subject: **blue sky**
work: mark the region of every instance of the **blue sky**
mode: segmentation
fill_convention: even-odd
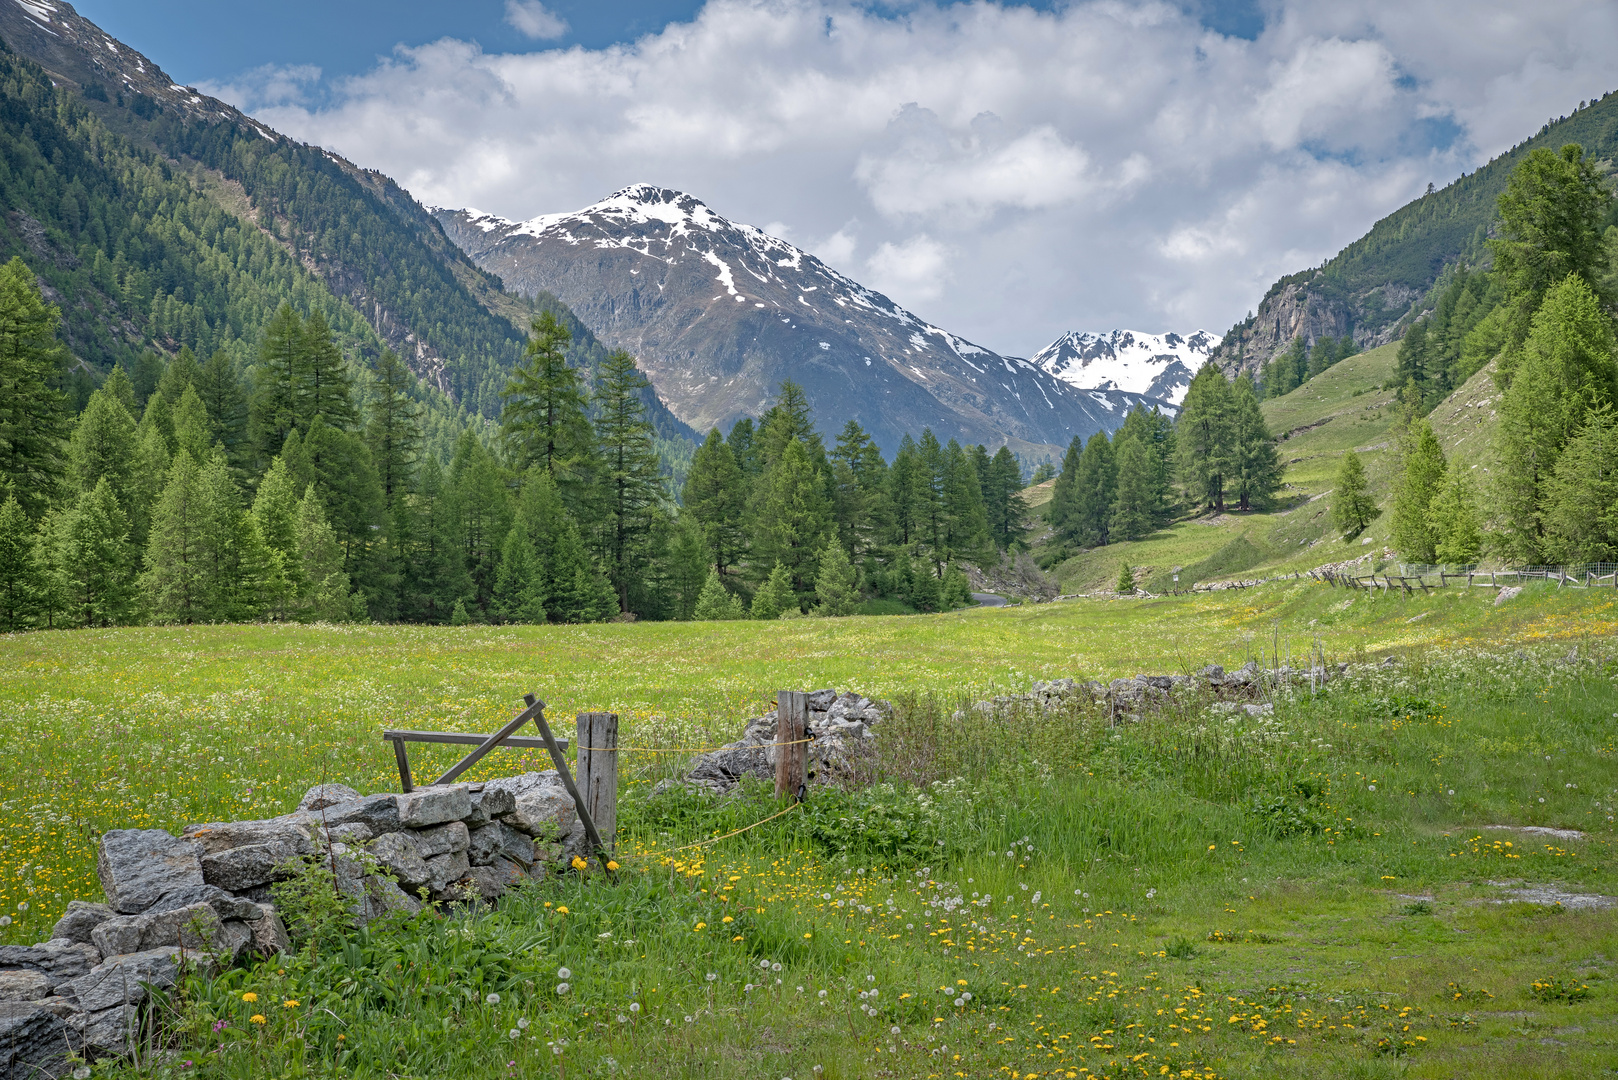
[[[634,40],[676,22],[690,21],[703,5],[699,0],[556,0],[544,6],[567,22],[567,32],[556,40],[536,43],[507,22],[504,0],[251,0],[222,4],[215,0],[79,0],[75,8],[119,39],[135,45],[182,83],[226,82],[239,73],[266,65],[317,65],[328,78],[363,73],[398,45],[419,46],[446,36],[475,41],[489,52],[518,52],[579,45],[591,50]],[[1210,0],[1192,5],[1205,24],[1227,33],[1255,36],[1263,23],[1256,0]],[[868,4],[870,10],[903,12],[909,4]],[[1040,0],[1025,6],[1046,10],[1059,5]]]

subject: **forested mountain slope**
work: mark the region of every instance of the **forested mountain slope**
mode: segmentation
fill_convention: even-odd
[[[1496,203],[1513,169],[1534,150],[1578,143],[1609,172],[1618,153],[1618,90],[1545,125],[1539,132],[1478,169],[1399,208],[1320,267],[1285,276],[1269,289],[1255,313],[1228,332],[1215,356],[1227,370],[1253,372],[1300,335],[1310,344],[1324,337],[1351,336],[1362,348],[1382,344],[1402,333],[1401,320],[1424,306],[1422,302],[1448,265],[1485,257],[1485,243],[1497,218]]]
[[[130,364],[150,345],[170,353],[185,345],[202,356],[222,347],[245,367],[268,311],[285,298],[302,310],[323,309],[351,360],[372,360],[383,346],[394,347],[426,382],[477,415],[497,416],[500,390],[522,353],[528,322],[537,309],[557,312],[574,333],[573,361],[595,370],[606,351],[551,297],[526,301],[504,294],[501,281],[473,267],[420,205],[386,176],[359,168],[328,151],[285,138],[218,100],[174,84],[157,66],[60,3],[0,1],[0,36],[13,53],[42,65],[50,80],[33,79],[10,60],[2,107],[7,215],[0,236],[6,254],[20,254],[63,301],[67,343],[92,370]],[[648,394],[655,425],[665,438],[686,438],[691,432]]]

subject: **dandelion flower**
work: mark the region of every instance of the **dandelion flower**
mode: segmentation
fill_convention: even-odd
[[[288,999],[283,1002],[283,1007],[287,1009],[297,1008],[301,1003],[296,999]]]
[[[517,1020],[517,1028],[525,1030],[529,1026],[530,1022],[527,1018],[522,1017]]]
[[[695,931],[700,931],[705,929],[707,924],[705,922],[699,921],[694,928]]]
[[[564,981],[559,983],[556,988],[556,993],[559,995],[564,995],[568,993],[570,989],[570,984]]]
[[[587,869],[588,864],[585,860],[578,856],[574,856],[570,864],[573,869],[581,871]]]
[[[804,939],[812,939],[812,933],[806,932],[803,936]]]
[[[250,1017],[250,1022],[255,1024],[262,1025],[266,1023],[266,1017],[261,1014],[255,1014]]]
[[[565,915],[569,913],[569,909],[565,906],[558,906],[555,910],[557,914]]]
[[[629,1010],[632,1014],[640,1011],[641,1007],[639,1003],[630,1003]]]
[[[567,980],[571,978],[572,974],[569,968],[563,967],[558,969],[557,975],[560,980]]]
[[[721,922],[727,924],[733,922],[733,917],[729,916],[724,916]]]
[[[486,996],[486,1003],[490,1005],[498,1005],[501,999],[499,993],[491,993]]]
[[[520,1029],[513,1028],[508,1031],[508,1039],[515,1040],[520,1037],[521,1033]]]
[[[606,869],[609,871],[616,871],[619,869],[619,865],[616,861],[610,860],[606,864]]]
[[[247,992],[242,995],[241,1000],[248,1003],[255,1003],[258,999],[258,995],[253,992]]]

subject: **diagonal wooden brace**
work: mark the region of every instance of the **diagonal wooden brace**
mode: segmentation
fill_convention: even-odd
[[[524,696],[524,700],[529,706],[528,712],[535,713],[534,718],[548,749],[558,773],[569,795],[573,798],[578,816],[584,826],[587,839],[592,849],[605,865],[610,857],[594,822],[568,768],[564,755],[543,714],[544,702],[538,702],[532,693]]]
[[[544,703],[527,694],[525,701],[528,707],[486,740],[448,771],[433,782],[433,786],[448,784],[514,733],[530,720],[537,717],[543,730],[543,715]]]

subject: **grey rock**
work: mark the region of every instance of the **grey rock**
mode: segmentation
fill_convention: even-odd
[[[293,876],[288,865],[298,858],[299,853],[295,845],[282,839],[269,842],[226,849],[203,857],[201,861],[204,883],[234,892]]]
[[[1500,589],[1493,604],[1497,607],[1511,600],[1521,593],[1522,589],[1520,586],[1513,586]]]
[[[139,1005],[127,1004],[93,1013],[81,1013],[69,1022],[70,1027],[77,1028],[79,1034],[75,1040],[94,1056],[122,1056],[130,1051],[138,1027]]]
[[[408,827],[417,828],[465,819],[471,812],[470,794],[465,784],[441,787],[430,787],[395,796],[400,824]]]
[[[182,837],[200,846],[204,857],[235,848],[279,843],[288,846],[301,856],[315,851],[314,838],[317,834],[318,818],[311,819],[301,813],[274,819],[208,823],[188,826],[182,833]]]
[[[116,914],[109,905],[73,900],[68,903],[67,911],[56,923],[52,932],[52,938],[87,944],[91,941],[91,932],[97,925]]]
[[[244,958],[252,946],[255,936],[252,924],[238,919],[230,919],[223,922],[219,938],[215,945],[215,953],[219,955],[225,967],[233,966]]]
[[[572,827],[577,814],[572,798],[561,788],[537,787],[519,796],[514,811],[502,817],[502,821],[531,836],[555,837],[565,835]]]
[[[379,837],[372,841],[367,848],[382,867],[394,876],[407,889],[412,890],[428,884],[431,879],[431,874],[417,847],[414,835],[407,832],[392,832]]]
[[[172,910],[116,917],[101,924],[92,933],[94,944],[104,956],[111,957],[177,945],[189,951],[211,951],[221,944],[222,921],[212,905],[202,902]]]
[[[30,1001],[48,996],[53,990],[52,980],[41,971],[25,968],[9,970],[0,970],[0,1001],[9,1002]]]
[[[1175,679],[1171,676],[1141,675],[1137,677],[1137,681],[1155,689],[1167,691],[1175,686]]]
[[[426,860],[431,879],[428,883],[429,891],[436,896],[445,892],[451,884],[466,876],[470,867],[465,851],[455,851],[434,856]]]
[[[445,824],[415,831],[415,838],[418,852],[424,859],[451,851],[466,851],[469,845],[469,830],[463,821],[453,821]]]
[[[1209,664],[1198,672],[1198,676],[1208,682],[1214,684],[1220,683],[1224,680],[1225,674],[1225,670],[1221,665],[1215,664]]]
[[[398,795],[376,794],[353,801],[334,805],[321,812],[321,816],[316,818],[326,827],[334,830],[340,826],[351,823],[361,824],[369,828],[374,836],[395,832],[403,827],[399,815]]]
[[[285,925],[278,912],[272,904],[260,904],[260,918],[247,924],[251,928],[253,936],[251,945],[254,952],[260,956],[267,957],[280,953],[291,951],[291,944]]]
[[[36,1077],[58,1078],[67,1072],[65,1060],[67,1045],[64,1020],[53,1011],[32,1003],[0,1002],[0,1080],[32,1080]]]
[[[774,776],[773,753],[769,747],[736,747],[732,746],[700,757],[689,775],[695,779],[711,779],[731,783],[745,776],[768,778]]]
[[[181,953],[178,948],[169,946],[112,957],[86,974],[59,987],[58,994],[73,1001],[81,1011],[96,1012],[124,1004],[134,1004],[144,1000],[147,992],[143,983],[163,990],[172,987],[180,976]]]
[[[25,968],[42,972],[55,984],[84,975],[102,960],[102,953],[95,945],[71,942],[64,939],[54,939],[35,946],[0,946],[0,969]]]
[[[298,805],[300,811],[318,811],[339,804],[356,801],[362,797],[358,791],[346,785],[331,783],[314,786],[308,791]]]
[[[827,711],[839,696],[834,689],[822,689],[810,692],[807,696],[809,708],[813,711]]]
[[[517,885],[532,880],[524,867],[507,859],[498,858],[489,864],[470,867],[468,877],[480,898],[487,902],[492,902]]]
[[[561,857],[551,861],[567,866],[574,857],[589,858],[595,854],[589,848],[587,836],[582,821],[575,819],[568,833],[561,841]]]
[[[407,893],[396,883],[389,879],[373,877],[367,880],[367,888],[375,914],[379,915],[395,911],[401,911],[412,915],[421,912],[423,905],[419,900]]]
[[[71,1001],[59,996],[50,996],[23,1003],[48,1010],[65,1020],[71,1018],[79,1011]]]
[[[516,803],[516,794],[510,789],[505,787],[487,788],[471,792],[472,812],[464,821],[469,829],[475,829],[502,815],[514,811]]]
[[[189,886],[163,895],[145,914],[153,914],[188,907],[198,903],[206,903],[213,907],[221,918],[240,918],[244,919],[256,917],[252,901],[238,897],[216,885]]]
[[[121,913],[132,914],[144,911],[166,892],[189,885],[203,885],[200,861],[203,851],[198,844],[174,837],[165,831],[155,830],[112,830],[103,835],[98,848],[97,869],[99,878],[112,907]]]
[[[526,794],[539,789],[553,789],[565,792],[565,788],[559,774],[554,770],[528,772],[512,777],[497,778],[484,783],[482,794],[487,799],[492,793],[498,798],[501,791],[511,796],[513,802],[512,809],[490,816],[499,817],[514,810],[516,801]]]
[[[333,843],[342,843],[352,846],[362,846],[374,838],[375,834],[370,827],[360,822],[348,822],[329,829]]]
[[[525,866],[529,865],[535,860],[535,843],[529,836],[502,822],[496,821],[484,826],[473,832],[467,852],[469,861],[473,866],[490,865],[501,857],[518,862]]]

